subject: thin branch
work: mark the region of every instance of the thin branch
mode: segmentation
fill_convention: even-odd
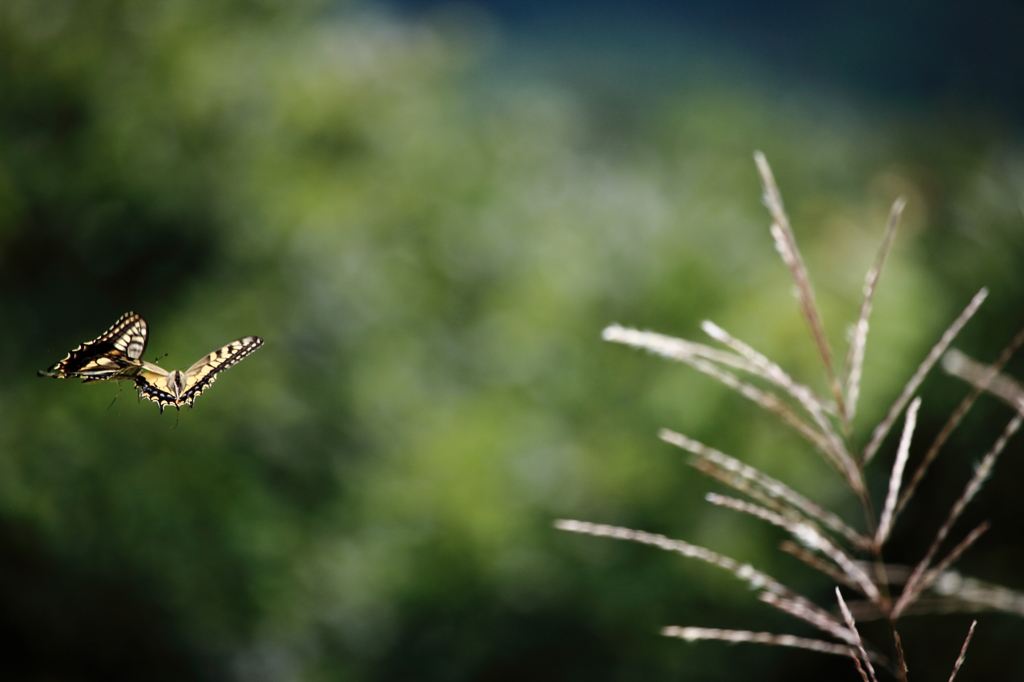
[[[858,653],[853,647],[819,640],[798,637],[790,635],[736,630],[728,630],[712,628],[669,626],[662,629],[661,635],[683,639],[687,641],[710,640],[722,641],[735,643],[740,642],[746,642],[798,648],[825,653],[846,656],[857,659]]]
[[[713,322],[706,320],[700,325],[703,331],[717,341],[730,347],[734,352],[747,360],[755,367],[760,375],[784,389],[806,409],[812,415],[827,411],[835,413],[835,408],[817,395],[807,386],[794,381],[781,367],[747,344],[734,337]]]
[[[761,177],[764,190],[763,199],[774,221],[771,231],[777,250],[790,271],[796,285],[802,311],[814,337],[833,396],[840,414],[845,415],[842,390],[835,373],[831,352],[823,328],[806,267],[801,257],[787,216],[784,209],[781,196],[769,165],[763,153],[757,151],[754,156]]]
[[[864,682],[877,682],[877,680],[872,673],[872,675],[870,678],[865,671],[865,669],[861,662],[860,655],[853,657],[853,661],[857,670],[861,677]]]
[[[913,567],[899,564],[880,564],[877,562],[872,562],[862,561],[861,564],[866,570],[871,569],[877,573],[882,570],[881,577],[887,585],[895,585],[904,584],[912,573]]]
[[[726,366],[730,366],[752,374],[760,375],[760,369],[750,361],[734,353],[724,351],[707,345],[654,332],[636,330],[615,324],[604,328],[601,339],[643,349],[673,360],[687,362],[693,358],[703,358]]]
[[[690,458],[688,464],[700,472],[719,481],[763,506],[785,515],[803,519],[808,519],[793,507],[778,499],[771,497],[767,492],[739,474],[704,458],[696,456]]]
[[[745,642],[799,648],[825,653],[847,656],[854,659],[859,656],[856,647],[784,634],[712,628],[668,626],[660,630],[663,636],[673,637],[689,641],[721,641],[733,643]],[[878,652],[869,651],[868,655],[877,663],[886,667],[890,665],[886,658]]]
[[[1024,411],[1024,387],[1010,376],[1000,373],[998,368],[975,361],[965,354],[955,349],[949,349],[942,358],[942,367],[946,372],[1003,400],[1016,411]]]
[[[821,432],[830,444],[830,450],[842,464],[847,480],[860,480],[860,473],[844,442],[824,413],[824,402],[808,387],[794,381],[782,368],[748,345],[732,336],[710,321],[704,321],[701,328],[711,337],[725,344],[759,368],[763,376],[784,389],[803,406],[806,411],[811,415]]]
[[[918,397],[911,403],[906,415],[904,428],[891,474],[889,488],[885,503],[875,538],[875,547],[880,550],[888,538],[895,518],[894,514],[905,465],[908,458],[911,441],[916,424],[917,416],[922,400]]]
[[[789,406],[775,394],[758,388],[740,380],[734,375],[703,360],[697,359],[691,365],[698,370],[716,379],[767,410],[774,413],[815,446],[815,447],[854,490],[863,490],[863,485],[857,469],[851,470],[848,464],[850,458],[843,449],[837,450],[835,441],[808,424],[791,410]]]
[[[914,394],[926,375],[988,295],[987,289],[982,288],[972,299],[968,305],[954,321],[931,350],[908,382],[882,422],[876,427],[868,444],[865,448],[861,457],[862,464],[867,464],[872,459],[887,434],[910,398]]]
[[[935,568],[927,572],[921,579],[917,589],[922,591],[930,588],[933,583],[944,575],[955,561],[987,531],[990,526],[989,522],[985,521],[980,524],[967,535],[947,556],[947,557],[938,563]]]
[[[554,524],[557,529],[602,537],[606,537],[631,541],[654,546],[700,560],[728,571],[747,584],[753,589],[771,593],[781,598],[802,603],[808,612],[815,614],[815,619],[806,621],[812,625],[841,638],[845,628],[833,615],[792,590],[768,575],[755,569],[748,564],[744,564],[708,549],[658,534],[654,534],[621,527],[571,520],[557,520]]]
[[[899,668],[899,674],[903,682],[908,682],[908,668],[901,637],[893,625],[892,632]]]
[[[962,401],[947,421],[917,468],[910,482],[905,489],[897,506],[897,514],[908,503],[917,487],[940,450],[953,431],[959,424],[982,391],[984,386],[974,386],[971,391]],[[989,368],[997,371],[1001,370],[1024,341],[1024,328],[1022,328],[1002,351],[996,361]]]
[[[846,421],[852,424],[859,398],[860,387],[866,343],[869,327],[869,319],[872,311],[874,294],[883,266],[893,241],[900,218],[906,204],[905,200],[901,197],[893,203],[882,242],[873,264],[866,274],[863,290],[863,300],[860,314],[854,329],[854,334],[848,353],[846,363]]]
[[[866,667],[866,673],[862,668],[858,660],[857,667],[865,681],[870,680],[877,682],[877,678],[872,665],[870,659],[857,630],[855,622],[841,594],[840,589],[836,586],[835,591],[838,603],[848,628],[853,632],[856,637],[856,645],[861,659]]]
[[[990,610],[1024,616],[1024,592],[989,583],[973,578],[962,577],[957,571],[950,570],[943,573],[932,585],[931,591],[956,601],[958,605],[957,612],[974,612]]]
[[[842,535],[860,548],[868,549],[871,545],[871,539],[859,533],[830,511],[821,507],[799,493],[755,468],[745,464],[717,450],[669,429],[663,429],[658,433],[661,439],[688,451],[701,458],[711,462],[752,482],[773,498],[797,509],[805,515],[820,522],[832,530]]]
[[[1024,617],[1024,592],[963,576],[956,570],[944,570],[930,582],[927,592],[933,596],[922,596],[906,607],[900,614],[901,619],[910,616],[995,611]],[[890,617],[876,605],[867,601],[856,601],[848,604],[857,622]]]
[[[791,540],[784,540],[780,545],[780,550],[793,556],[810,567],[828,576],[838,583],[859,591],[857,583],[833,565],[812,552],[804,549]]]
[[[878,605],[866,600],[848,601],[848,607],[856,622],[864,622],[882,619],[888,619],[888,613],[882,610]]]
[[[905,507],[913,495],[930,466],[949,437],[973,405],[977,398],[982,392],[981,387],[975,387],[961,402],[950,416],[915,470],[911,480],[904,489],[897,505],[895,512],[897,516]]]
[[[693,545],[684,541],[671,539],[663,535],[614,526],[573,520],[555,520],[555,527],[562,530],[596,536],[625,540],[654,546],[715,565],[732,573],[755,589],[765,589],[784,596],[795,596],[792,591],[766,574],[761,573],[747,564],[742,564],[728,557],[699,546]]]
[[[922,582],[926,572],[939,547],[966,506],[977,493],[990,474],[999,456],[1009,439],[1019,428],[1024,420],[1024,414],[1018,413],[1012,418],[992,448],[979,465],[960,498],[956,502],[951,510],[947,519],[941,527],[925,556],[915,568],[893,610],[893,619],[898,618],[901,612],[920,595]]]
[[[604,340],[621,343],[647,350],[688,365],[726,385],[767,410],[776,414],[816,447],[836,469],[846,478],[843,465],[831,451],[831,445],[823,435],[802,419],[783,401],[775,394],[758,388],[708,361],[709,354],[704,350],[713,351],[721,356],[732,356],[748,371],[756,373],[756,368],[743,358],[698,344],[651,332],[644,332],[613,325],[606,328],[601,335]]]
[[[827,461],[856,489],[861,488],[859,477],[850,482],[850,473],[839,455],[833,452],[833,445],[825,436],[803,420],[783,401],[775,394],[756,387],[714,364],[695,352],[692,347],[701,345],[651,332],[644,332],[613,325],[603,330],[602,337],[606,340],[642,348],[684,363],[724,384],[765,409],[776,414],[814,445],[825,456]],[[745,359],[739,359],[748,364]]]
[[[972,638],[977,624],[977,620],[973,620],[966,637],[959,656],[955,664],[954,668],[948,682],[954,682],[955,678],[959,671],[965,659],[967,649]]]
[[[922,596],[904,610],[900,615],[901,620],[909,617],[977,613],[995,610],[984,604],[963,601],[956,598]],[[857,622],[865,622],[884,619],[888,621],[890,616],[875,605],[865,600],[850,602],[849,606]]]
[[[766,591],[762,591],[758,595],[759,600],[785,613],[814,626],[823,631],[831,634],[835,637],[851,644],[855,643],[852,633],[829,613],[820,608],[803,598],[793,599],[782,597]]]
[[[679,339],[651,332],[645,332],[612,325],[603,330],[602,339],[641,348],[684,363],[726,385],[763,408],[776,414],[816,447],[862,499],[865,494],[864,484],[858,467],[824,416],[820,416],[820,422],[829,429],[829,433],[823,433],[804,421],[776,394],[759,388],[708,361],[711,351],[731,358],[731,364],[760,375],[760,369],[745,358]]]
[[[860,591],[873,601],[881,601],[881,596],[877,588],[865,571],[842,550],[820,533],[810,524],[794,522],[780,515],[758,506],[744,501],[712,493],[705,495],[707,502],[752,515],[787,530],[800,543],[825,555],[844,571],[848,577],[856,583]]]

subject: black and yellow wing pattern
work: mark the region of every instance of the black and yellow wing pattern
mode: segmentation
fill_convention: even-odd
[[[81,378],[84,383],[129,379],[143,369],[142,356],[147,345],[148,325],[141,316],[131,311],[121,316],[113,326],[95,340],[82,344],[70,351],[66,357],[49,367],[47,371],[38,371],[36,375],[54,378]]]
[[[168,406],[173,406],[179,409],[186,404],[191,407],[198,396],[215,381],[219,373],[234,365],[262,346],[264,342],[262,338],[255,336],[247,336],[232,342],[206,356],[184,371],[175,370],[169,371],[149,362],[143,362],[141,371],[134,376],[135,384],[140,396],[157,403],[161,412]]]

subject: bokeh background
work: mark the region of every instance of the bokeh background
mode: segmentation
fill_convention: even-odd
[[[758,603],[734,577],[657,550],[555,531],[556,517],[621,524],[688,540],[752,563],[826,603],[831,587],[776,550],[780,533],[702,502],[709,483],[655,433],[668,426],[731,453],[856,519],[855,502],[814,452],[758,409],[688,369],[599,340],[602,327],[614,322],[700,339],[699,321],[710,318],[820,389],[820,370],[767,230],[752,153],[762,149],[772,163],[817,290],[833,345],[841,354],[890,204],[900,194],[910,202],[877,299],[856,440],[862,443],[938,334],[983,284],[993,295],[957,345],[990,361],[1023,322],[1024,11],[1016,2],[940,3],[562,2],[394,2],[306,0],[0,0],[0,677],[6,680],[389,681],[859,679],[850,662],[807,652],[667,640],[656,633],[666,624],[817,634]],[[180,420],[125,391],[114,386],[39,380],[34,373],[101,332],[129,309],[150,322],[149,359],[182,368],[233,338],[258,333],[267,345],[220,379]],[[1009,412],[989,399],[977,406],[897,528],[893,561],[917,558]],[[960,528],[990,517],[996,526],[959,565],[968,574],[1024,589],[1020,446],[1012,443],[995,477]],[[983,616],[965,671],[977,679],[1024,679],[1024,619]],[[947,679],[969,618],[906,620],[903,633],[914,680]],[[937,375],[925,383],[920,452],[966,389]],[[881,492],[896,443],[887,444],[870,481]]]

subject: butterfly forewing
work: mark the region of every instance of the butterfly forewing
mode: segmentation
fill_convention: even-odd
[[[182,405],[187,404],[191,407],[196,399],[208,386],[214,382],[220,372],[229,368],[263,345],[263,339],[255,336],[247,336],[232,342],[209,354],[184,371],[168,371],[144,361],[142,371],[134,378],[140,395],[158,404],[162,412],[165,406],[172,405],[179,409]]]
[[[45,372],[39,371],[37,375],[55,378],[82,378],[84,383],[124,379],[132,377],[142,370],[141,358],[147,345],[148,327],[144,319],[136,313],[128,311],[113,326],[96,339],[82,344],[70,351],[66,357],[54,364]]]

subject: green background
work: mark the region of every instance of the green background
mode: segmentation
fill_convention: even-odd
[[[861,445],[931,344],[980,286],[993,294],[959,346],[989,361],[1018,328],[1024,241],[1019,203],[1024,151],[1012,122],[981,111],[902,107],[805,89],[714,58],[683,64],[673,85],[549,79],[511,61],[499,29],[474,13],[405,18],[372,5],[268,2],[0,1],[0,318],[0,672],[9,680],[615,680],[858,679],[850,662],[807,652],[668,640],[656,634],[666,624],[818,634],[769,610],[732,576],[654,549],[555,531],[554,519],[573,518],[665,533],[752,563],[827,604],[831,586],[777,551],[779,532],[702,502],[704,491],[720,489],[687,466],[685,455],[656,439],[658,428],[671,427],[751,463],[855,520],[856,502],[812,450],[756,407],[684,367],[599,340],[603,326],[617,323],[700,340],[699,322],[710,318],[821,390],[818,362],[770,238],[752,153],[762,149],[772,164],[816,286],[828,333],[840,356],[892,200],[903,194],[910,204],[878,292],[855,440]],[[151,326],[147,358],[178,369],[234,338],[257,333],[267,345],[231,371],[179,417],[137,400],[130,386],[96,385],[38,380],[34,375],[132,309]],[[896,530],[892,560],[914,561],[1008,414],[991,400],[981,404]],[[988,517],[997,525],[960,565],[967,573],[1022,588],[1018,455],[1013,444],[995,479],[959,530]],[[946,679],[970,620],[959,616],[906,622],[905,639],[914,679]],[[976,678],[1024,679],[1020,618],[984,617],[969,660]],[[966,389],[937,375],[924,386],[923,432],[934,433]],[[880,500],[895,444],[887,444],[869,480]]]

